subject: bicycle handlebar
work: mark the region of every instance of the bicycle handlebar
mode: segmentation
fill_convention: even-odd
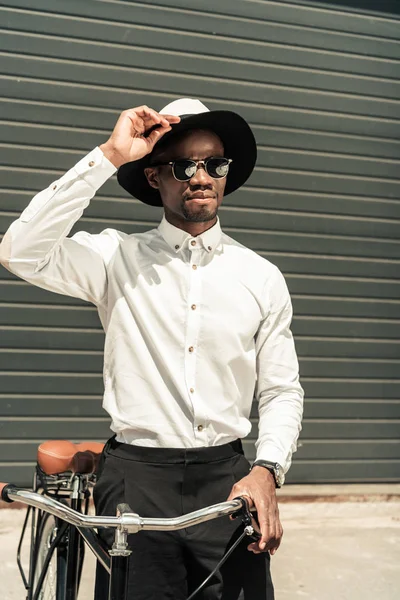
[[[178,517],[168,518],[144,518],[135,513],[129,512],[124,512],[118,516],[90,516],[84,515],[49,497],[8,484],[0,483],[0,497],[7,502],[20,501],[26,504],[40,509],[62,519],[70,524],[80,528],[112,528],[131,533],[136,533],[141,530],[172,531],[189,527],[223,516],[227,516],[236,512],[242,508],[242,501],[238,499],[213,505]]]

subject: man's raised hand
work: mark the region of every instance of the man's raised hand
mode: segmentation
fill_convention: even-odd
[[[136,108],[125,110],[121,114],[108,141],[101,145],[100,148],[108,159],[118,168],[123,164],[132,161],[138,160],[148,154],[153,150],[154,146],[162,137],[166,133],[171,130],[171,125],[179,122],[181,117],[170,115],[161,115],[154,110],[146,106],[141,106]]]

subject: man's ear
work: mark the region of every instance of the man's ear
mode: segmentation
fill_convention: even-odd
[[[158,172],[156,168],[154,167],[148,167],[144,169],[144,173],[150,186],[155,189],[159,189],[159,185]]]

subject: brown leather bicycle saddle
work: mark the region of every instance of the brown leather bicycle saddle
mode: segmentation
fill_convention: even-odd
[[[104,447],[104,443],[87,441],[76,444],[67,440],[49,440],[41,444],[38,449],[37,457],[37,461],[42,470],[48,475],[53,475],[64,472],[69,471],[76,473],[89,474],[95,472],[99,459]]]

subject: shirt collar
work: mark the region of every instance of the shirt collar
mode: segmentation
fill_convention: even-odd
[[[159,232],[165,241],[175,253],[179,252],[182,248],[189,247],[191,240],[195,239],[208,253],[212,252],[217,248],[221,241],[221,237],[222,233],[218,217],[214,226],[209,229],[202,234],[195,237],[195,238],[181,229],[174,226],[168,222],[164,215],[160,224],[158,227]]]

